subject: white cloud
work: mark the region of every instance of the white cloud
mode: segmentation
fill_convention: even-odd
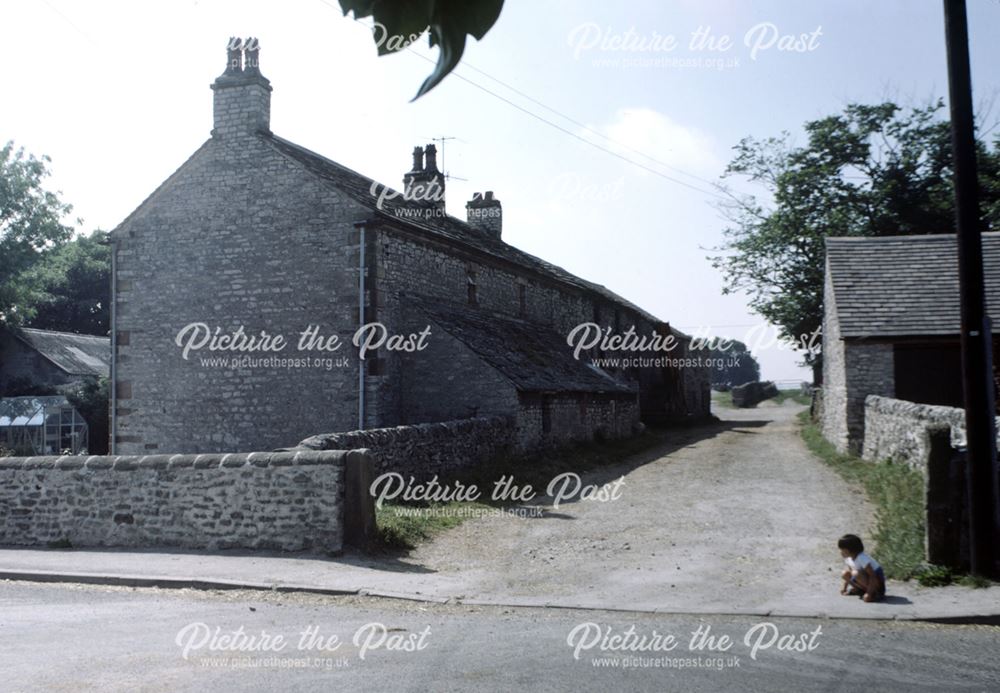
[[[695,128],[682,125],[660,112],[646,108],[622,108],[615,112],[612,120],[609,124],[592,128],[605,135],[616,143],[600,142],[623,156],[670,175],[676,174],[678,169],[703,178],[713,179],[722,173],[724,165],[716,155],[713,140],[706,134]],[[640,152],[675,169],[662,166],[635,152]]]

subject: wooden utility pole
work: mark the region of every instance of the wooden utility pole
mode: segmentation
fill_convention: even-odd
[[[992,375],[992,328],[986,311],[982,251],[982,219],[980,214],[966,8],[964,0],[944,0],[944,7],[954,173],[961,313],[961,338],[963,382],[968,451],[968,502],[970,522],[970,551],[971,569],[974,574],[989,577],[998,576],[997,545],[1000,540],[1000,513],[997,508],[1000,497],[1000,478],[997,473],[994,385]]]

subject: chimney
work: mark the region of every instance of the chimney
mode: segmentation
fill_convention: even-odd
[[[236,138],[262,133],[269,134],[270,96],[272,89],[269,82],[259,71],[259,41],[255,38],[242,39],[234,37],[229,40],[227,48],[227,62],[225,70],[211,86],[214,93],[214,125],[211,136],[219,139]]]
[[[443,215],[445,207],[445,179],[443,174],[438,170],[436,160],[436,146],[429,143],[425,148],[415,147],[413,151],[413,167],[411,171],[404,174],[404,199],[412,201],[432,204]]]
[[[497,239],[501,239],[502,225],[502,207],[500,201],[494,197],[493,191],[488,191],[484,194],[474,192],[473,199],[466,204],[468,224]]]
[[[425,149],[425,170],[429,172],[437,172],[436,153],[436,146],[433,144],[428,144]]]

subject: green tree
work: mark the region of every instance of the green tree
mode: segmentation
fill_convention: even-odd
[[[794,147],[789,133],[763,139],[748,137],[741,140],[723,178],[741,177],[765,189],[763,196],[735,194],[725,183],[721,186],[730,199],[719,207],[730,224],[724,231],[725,241],[710,259],[725,277],[724,293],[747,292],[753,310],[778,327],[782,336],[798,344],[821,327],[824,268],[824,239],[828,236],[872,236],[955,232],[949,122],[942,115],[943,103],[939,101],[926,106],[904,109],[890,102],[874,105],[850,104],[842,113],[806,123],[807,144]],[[1000,140],[991,149],[980,142],[980,168],[984,209],[991,227],[1000,226]],[[817,373],[820,355],[806,351],[805,360]]]
[[[30,327],[105,336],[109,332],[110,276],[110,247],[106,244],[104,232],[94,231],[91,235],[78,237],[47,254],[23,276],[25,283],[32,288],[31,307],[32,316],[26,323]]]
[[[423,83],[413,100],[420,98],[443,80],[460,63],[468,34],[480,41],[497,20],[503,6],[503,0],[339,0],[344,15],[353,12],[355,18],[372,16],[375,23],[373,38],[380,56],[401,51],[428,31],[430,47],[439,46],[438,59],[434,70]]]
[[[93,454],[107,454],[109,439],[109,380],[105,377],[87,377],[76,388],[66,393],[67,400],[88,423],[88,453]]]
[[[736,340],[727,343],[721,342],[728,348],[722,349],[716,345],[712,350],[711,357],[723,365],[719,367],[713,367],[711,371],[711,383],[713,388],[725,391],[743,383],[759,381],[760,377],[760,365],[743,342]]]
[[[33,311],[31,298],[34,288],[26,283],[24,275],[59,245],[70,238],[73,229],[62,221],[71,211],[71,206],[62,202],[57,194],[44,189],[43,181],[49,174],[47,157],[37,159],[20,148],[15,150],[13,142],[9,142],[0,149],[0,278],[0,327],[19,324],[32,317]]]

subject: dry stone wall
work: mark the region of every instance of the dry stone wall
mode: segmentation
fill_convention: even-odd
[[[866,398],[865,407],[865,426],[863,458],[870,461],[892,460],[905,463],[918,470],[926,471],[930,450],[930,429],[936,426],[947,425],[951,430],[952,447],[964,446],[966,437],[964,411],[960,408],[921,404],[873,395]],[[996,422],[1000,428],[1000,418]]]
[[[298,448],[313,450],[348,450],[364,448],[372,458],[374,473],[395,472],[421,479],[470,468],[493,459],[514,449],[516,445],[516,435],[513,421],[507,417],[482,417],[436,423],[315,435],[302,441]]]
[[[40,546],[68,540],[72,546],[177,547],[210,549],[241,548],[289,550],[318,549],[338,552],[343,545],[344,479],[347,451],[304,451],[190,455],[19,457],[0,458],[0,544]]]

